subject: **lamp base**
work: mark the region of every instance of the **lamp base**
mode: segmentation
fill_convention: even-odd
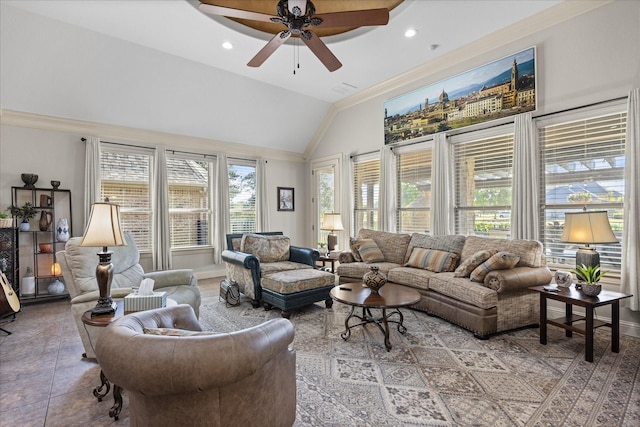
[[[600,256],[598,252],[594,248],[590,247],[583,247],[578,249],[576,253],[576,266],[583,265],[583,264],[588,267],[591,266],[600,266]]]
[[[91,317],[105,315],[114,314],[116,310],[117,303],[110,298],[103,299],[105,300],[99,299],[98,304],[92,309],[91,313]]]
[[[337,246],[337,235],[335,234],[329,234],[327,240],[327,247],[329,252],[334,251],[336,246]]]

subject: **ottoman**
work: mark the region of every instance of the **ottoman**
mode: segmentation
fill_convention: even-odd
[[[324,300],[327,308],[332,307],[333,301],[329,294],[330,290],[334,287],[335,279],[334,274],[328,272],[315,269],[298,269],[271,273],[264,275],[261,280],[262,294],[262,298],[265,309],[270,309],[274,306],[282,310],[282,317],[289,318],[291,310],[320,301]]]

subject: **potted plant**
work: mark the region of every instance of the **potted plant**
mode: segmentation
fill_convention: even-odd
[[[17,207],[12,205],[8,208],[14,217],[22,218],[22,221],[20,225],[20,231],[27,231],[30,229],[29,220],[35,217],[38,212],[31,202],[27,202],[21,207]]]
[[[572,271],[576,276],[578,280],[581,284],[581,288],[584,293],[589,296],[597,296],[601,291],[601,286],[599,282],[608,272],[608,270],[602,271],[599,266],[587,266],[582,264],[577,266]]]
[[[321,256],[326,256],[327,252],[327,248],[325,248],[326,244],[326,242],[317,242],[318,248],[318,252],[319,252]]]
[[[8,213],[4,212],[0,212],[0,228],[7,228],[11,227],[13,222],[11,217],[10,217]]]

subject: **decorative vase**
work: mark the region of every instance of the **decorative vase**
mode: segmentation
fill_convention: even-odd
[[[66,218],[62,218],[58,220],[56,228],[56,237],[57,241],[62,242],[66,242],[69,240],[70,236],[69,228],[67,219]]]
[[[573,277],[571,273],[569,272],[559,270],[555,272],[554,279],[554,280],[557,285],[561,287],[570,287],[572,283]]]
[[[24,218],[20,224],[19,227],[20,231],[29,231],[30,229],[30,225],[28,219]]]
[[[599,284],[595,284],[583,283],[581,287],[583,293],[588,296],[596,296],[601,292],[602,286]]]
[[[29,189],[35,189],[34,183],[35,184],[38,180],[38,176],[37,174],[27,173],[22,173],[21,176],[22,181],[25,183],[24,188]]]
[[[50,226],[52,222],[52,213],[50,212],[42,211],[40,220],[39,221],[39,227],[40,231],[48,231]]]
[[[23,277],[20,288],[20,296],[30,296],[35,294],[35,278],[32,271],[31,267],[27,266],[25,274]]]
[[[319,249],[318,247],[318,251],[321,257],[322,255],[323,257],[327,255],[327,251],[328,251],[326,247],[320,247]]]
[[[54,281],[49,284],[47,289],[49,294],[58,295],[63,293],[65,289],[65,285],[60,280],[56,279]]]
[[[387,277],[383,273],[379,272],[379,266],[371,266],[370,271],[364,274],[363,279],[363,284],[367,287],[371,289],[372,293],[378,293],[379,289],[387,283]]]

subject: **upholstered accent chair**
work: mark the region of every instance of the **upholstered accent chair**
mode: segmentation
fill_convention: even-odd
[[[133,237],[130,233],[124,232],[126,246],[109,247],[109,251],[113,251],[112,260],[114,267],[111,295],[114,300],[118,300],[133,292],[132,288],[139,286],[144,277],[154,279],[154,290],[167,292],[167,297],[175,301],[179,304],[186,303],[194,308],[198,316],[201,297],[197,283],[197,279],[192,270],[184,269],[145,273],[139,263],[140,256]],[[83,313],[95,306],[99,296],[99,291],[95,275],[98,262],[97,252],[98,248],[80,246],[81,237],[73,237],[66,243],[64,251],[57,252],[56,256],[59,263],[64,277],[64,281],[71,298],[71,307],[78,331],[83,343],[86,357],[95,358],[93,347],[103,328],[95,327],[83,324],[81,318]]]
[[[128,314],[105,328],[95,349],[101,369],[110,382],[125,390],[129,398],[129,420],[131,426],[242,426],[289,427],[294,423],[296,414],[296,371],[295,352],[291,347],[294,337],[294,329],[290,321],[283,319],[273,319],[254,327],[229,333],[199,333],[193,336],[187,331],[203,331],[193,310],[188,304]]]
[[[290,244],[290,239],[281,232],[262,233],[227,234],[228,249],[222,252],[222,258],[225,263],[227,278],[238,283],[241,293],[250,298],[255,309],[262,304],[267,310],[274,306],[282,310],[282,316],[288,318],[292,309],[324,300],[326,307],[331,307],[333,301],[328,294],[335,282],[335,275],[316,269],[316,261],[320,258],[316,249],[298,247]]]

